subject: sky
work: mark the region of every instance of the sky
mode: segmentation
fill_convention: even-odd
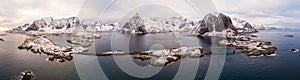
[[[300,26],[300,0],[212,0],[214,4],[218,11],[226,14],[232,17],[236,17],[247,21],[253,24],[264,24],[272,26],[285,27],[295,27]],[[65,18],[74,16],[78,15],[82,6],[85,2],[85,0],[0,0],[0,30],[7,29],[15,27],[22,25],[26,23],[30,23],[35,20],[46,17],[61,18]],[[184,0],[156,0],[161,2],[163,6],[165,5],[174,9],[175,12],[179,12],[191,17],[195,14],[193,10],[186,4],[182,2]],[[109,14],[114,14],[116,15],[122,13],[122,11],[127,11],[123,8],[128,8],[132,5],[136,4],[140,4],[140,1],[150,3],[151,0],[139,0],[133,1],[135,0],[129,0],[130,2],[123,0],[117,0],[114,5],[110,6],[108,10]],[[144,11],[148,11],[152,14],[156,14],[168,11],[163,9],[169,9],[167,8],[163,8],[159,9],[157,7],[147,6]],[[103,5],[108,4],[102,2],[106,0],[98,0],[93,2],[98,4],[96,5]],[[107,15],[106,20],[112,17]],[[87,9],[87,12],[95,11]],[[183,11],[176,11],[176,9],[180,9]],[[156,8],[158,9],[149,9],[151,8]],[[89,7],[94,7],[93,5]],[[126,16],[125,14],[121,16]],[[107,20],[112,21],[114,20]]]

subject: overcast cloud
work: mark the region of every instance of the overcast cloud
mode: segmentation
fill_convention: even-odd
[[[251,23],[260,24],[264,24],[278,26],[283,26],[294,27],[299,26],[300,22],[300,0],[213,0],[214,3],[219,12],[222,12],[233,17],[237,17],[248,21]],[[25,23],[30,23],[34,20],[46,17],[62,18],[65,17],[77,16],[80,9],[85,0],[0,0],[0,27],[7,27],[9,28],[24,24]],[[127,2],[127,5],[121,5],[122,2],[118,2],[114,5],[108,10],[112,14],[117,14],[118,12],[123,10],[131,4],[129,3],[134,3],[134,1],[129,1],[131,2]],[[168,1],[164,0],[160,0],[161,2],[170,5],[168,6],[173,6],[173,9],[178,9],[190,7],[191,6],[182,6],[183,2],[179,0],[172,0]],[[195,17],[196,12],[191,10],[193,9],[188,8],[183,10],[185,11],[180,11],[186,16],[191,17]],[[103,5],[107,3],[99,3],[99,5]],[[94,1],[97,2],[102,2],[100,1]],[[196,16],[198,18],[200,16]],[[149,1],[151,0],[146,0]]]
[[[215,4],[219,11],[224,12],[228,14],[233,17],[236,17],[244,19],[252,23],[259,24],[265,24],[283,27],[295,27],[299,26],[300,22],[300,1],[298,0],[213,0]]]

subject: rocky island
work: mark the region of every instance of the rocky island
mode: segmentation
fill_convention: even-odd
[[[228,40],[223,40],[219,42],[219,44],[231,47],[238,49],[239,49],[242,51],[240,52],[247,53],[248,56],[254,56],[269,55],[274,54],[277,49],[276,47],[271,44],[271,42],[267,42],[261,41],[252,40],[245,42],[232,41]]]
[[[49,55],[50,56],[48,60],[52,60],[50,61],[56,60],[60,62],[64,62],[66,60],[72,60],[72,56],[71,55],[75,53],[78,53],[87,51],[88,49],[83,47],[77,46],[67,46],[61,47],[56,45],[50,40],[45,37],[47,36],[37,36],[35,37],[28,38],[19,46],[17,47],[20,49],[24,49],[29,50],[34,53],[45,54]]]
[[[15,80],[34,80],[36,76],[32,71],[28,70],[28,71],[21,72],[19,76],[15,77],[18,78]]]
[[[170,63],[181,59],[187,57],[195,58],[199,58],[204,56],[204,53],[203,48],[198,46],[199,47],[183,47],[171,49],[157,50],[153,50],[137,52],[137,51],[129,53],[124,52],[120,51],[112,51],[101,53],[96,54],[99,56],[120,55],[124,55],[126,54],[137,55],[133,58],[143,60],[147,60],[151,59],[151,62],[149,64],[156,66],[164,66]]]

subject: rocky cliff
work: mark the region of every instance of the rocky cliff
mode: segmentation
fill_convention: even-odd
[[[193,32],[194,32],[199,35],[202,35],[206,33],[206,32],[210,32],[215,31],[220,32],[224,30],[225,29],[231,29],[235,31],[233,32],[237,32],[235,27],[233,25],[230,17],[225,15],[221,13],[217,13],[215,14],[209,13],[211,14],[207,14],[203,19],[199,21],[199,25],[198,26],[194,28]]]

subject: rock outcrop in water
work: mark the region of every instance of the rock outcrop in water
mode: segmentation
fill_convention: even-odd
[[[21,72],[19,76],[18,75],[16,80],[35,80],[33,79],[37,76],[31,71],[29,70],[27,71]]]
[[[299,49],[298,49],[292,48],[294,49],[290,49],[290,52],[294,53],[298,53],[299,51]]]

